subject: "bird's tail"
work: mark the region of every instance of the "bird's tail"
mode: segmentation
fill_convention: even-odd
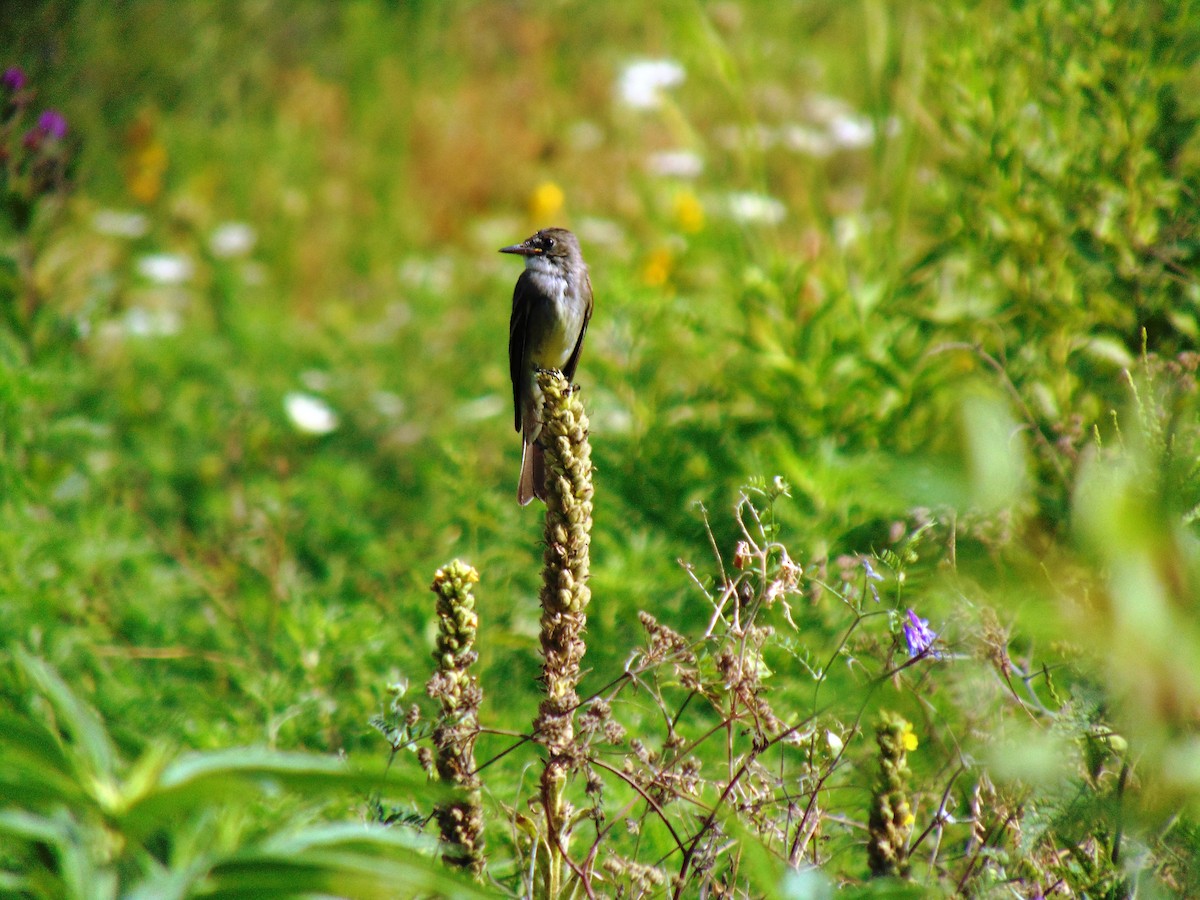
[[[543,448],[536,441],[531,442],[523,441],[522,463],[518,489],[518,501],[521,506],[526,505],[535,497],[545,502],[545,464]]]

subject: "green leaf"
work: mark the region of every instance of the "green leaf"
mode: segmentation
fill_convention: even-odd
[[[261,748],[249,747],[210,752],[187,753],[165,767],[154,789],[129,806],[126,823],[143,833],[178,815],[180,811],[211,805],[217,797],[224,803],[237,802],[250,787],[257,793],[285,790],[311,796],[318,796],[334,791],[362,793],[385,790],[419,796],[428,803],[454,795],[453,791],[441,785],[429,783],[423,773],[398,773],[394,771],[364,772],[353,770],[346,761],[334,757],[300,753],[285,753]]]
[[[112,775],[117,758],[117,754],[99,717],[88,705],[78,698],[53,668],[43,661],[18,648],[13,655],[31,680],[52,704],[59,718],[57,723],[67,731],[73,747],[78,749],[93,775],[102,777]]]
[[[381,858],[357,853],[313,850],[296,855],[264,852],[248,852],[213,867],[201,888],[193,895],[218,900],[250,900],[254,898],[293,897],[307,893],[320,893],[365,899],[405,897],[431,894],[459,898],[487,898],[495,895],[445,867],[439,860],[406,851],[403,858]]]
[[[8,835],[12,839],[55,845],[67,841],[67,832],[63,825],[45,817],[19,810],[8,809],[0,812],[0,834]]]
[[[41,723],[13,713],[0,713],[0,732],[5,736],[0,746],[0,793],[9,801],[31,806],[52,802],[76,805],[90,801],[80,784],[75,767],[56,736]]]

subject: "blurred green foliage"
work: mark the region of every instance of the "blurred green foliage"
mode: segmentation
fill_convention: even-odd
[[[511,431],[504,340],[515,268],[494,251],[549,223],[577,230],[592,268],[598,306],[580,371],[597,468],[586,692],[610,683],[642,640],[639,609],[693,637],[704,631],[746,526],[743,490],[805,574],[762,654],[773,703],[847,742],[814,792],[821,808],[866,823],[872,750],[856,723],[886,706],[914,722],[922,748],[911,754],[917,834],[938,835],[982,804],[1006,822],[985,837],[954,833],[954,870],[918,867],[915,877],[948,890],[1048,889],[1058,879],[1089,895],[1197,891],[1195,737],[1200,706],[1197,422],[1200,22],[1193,2],[665,2],[646,9],[618,3],[428,2],[15,2],[0,17],[1,66],[24,70],[35,110],[62,109],[71,162],[24,216],[6,215],[0,245],[0,643],[26,660],[0,682],[26,752],[62,763],[88,731],[106,728],[107,779],[126,784],[143,761],[246,745],[383,757],[368,719],[392,699],[388,684],[425,681],[434,627],[427,580],[440,562],[459,555],[478,567],[483,721],[521,732],[536,710],[538,517],[511,502],[520,445]],[[7,786],[4,827],[24,849],[0,851],[11,889],[35,893],[41,865],[66,896],[74,884],[39,851],[92,833],[142,839],[135,824],[72,809],[79,769],[46,786],[23,767]],[[269,846],[273,831],[340,816],[311,783],[312,802],[211,814],[231,829],[220,852]],[[853,829],[830,818],[811,846],[831,880],[867,877]],[[87,861],[121,890],[184,861],[153,848]],[[670,59],[685,76],[641,108],[621,98],[631,62]],[[933,623],[945,655],[898,669],[908,608]],[[497,803],[517,805],[526,757],[514,752],[488,770]],[[627,728],[654,741],[656,713],[645,697],[621,710]],[[49,693],[82,717],[64,730],[35,723]],[[770,883],[779,849],[766,841],[742,874]],[[315,428],[294,414],[297,397],[333,417]],[[500,735],[481,735],[479,759],[510,746]],[[4,133],[9,164],[29,119]],[[791,497],[765,486],[779,474]]]

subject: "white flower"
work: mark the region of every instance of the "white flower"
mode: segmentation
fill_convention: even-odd
[[[848,103],[840,98],[819,94],[808,96],[805,104],[808,117],[811,123],[824,131],[823,137],[828,143],[830,152],[834,149],[853,150],[869,146],[874,142],[876,133],[875,125],[870,118],[859,113]],[[793,147],[801,152],[808,152],[807,148],[800,146]]]
[[[698,154],[681,149],[680,151],[667,151],[651,154],[647,161],[647,166],[653,174],[686,178],[694,178],[701,174],[703,167],[703,161]]]
[[[92,226],[99,233],[111,236],[135,239],[144,236],[148,229],[148,218],[140,212],[108,209],[101,209],[94,214],[92,220]]]
[[[185,283],[191,278],[194,268],[191,260],[184,256],[176,254],[157,253],[141,256],[136,263],[137,271],[144,277],[157,284],[164,285],[176,285]]]
[[[765,195],[746,192],[738,192],[727,196],[729,215],[737,222],[745,224],[779,224],[786,216],[786,207],[779,200]]]
[[[338,416],[324,400],[313,395],[300,392],[289,392],[284,398],[285,412],[295,428],[301,432],[317,435],[325,435],[337,429],[339,423]]]
[[[618,92],[621,99],[628,106],[635,109],[653,109],[662,105],[664,90],[681,84],[686,79],[685,71],[680,64],[671,60],[642,60],[633,62],[627,65],[621,74],[618,86]]]
[[[857,149],[869,146],[873,143],[875,136],[875,128],[870,119],[864,116],[853,114],[840,114],[833,117],[828,124],[830,138],[836,146],[846,149]]]
[[[216,227],[212,233],[209,242],[210,248],[215,256],[225,258],[244,255],[250,252],[256,243],[257,237],[255,230],[248,224],[241,222],[226,222]]]

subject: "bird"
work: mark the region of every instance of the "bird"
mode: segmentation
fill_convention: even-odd
[[[524,268],[514,287],[509,338],[509,364],[513,389],[515,429],[522,434],[522,460],[517,496],[520,506],[526,506],[534,497],[545,501],[545,462],[539,439],[542,426],[542,394],[535,377],[538,369],[558,369],[570,383],[574,376],[593,309],[593,295],[588,268],[575,235],[564,228],[543,228],[521,243],[501,248],[499,252],[523,256]]]

